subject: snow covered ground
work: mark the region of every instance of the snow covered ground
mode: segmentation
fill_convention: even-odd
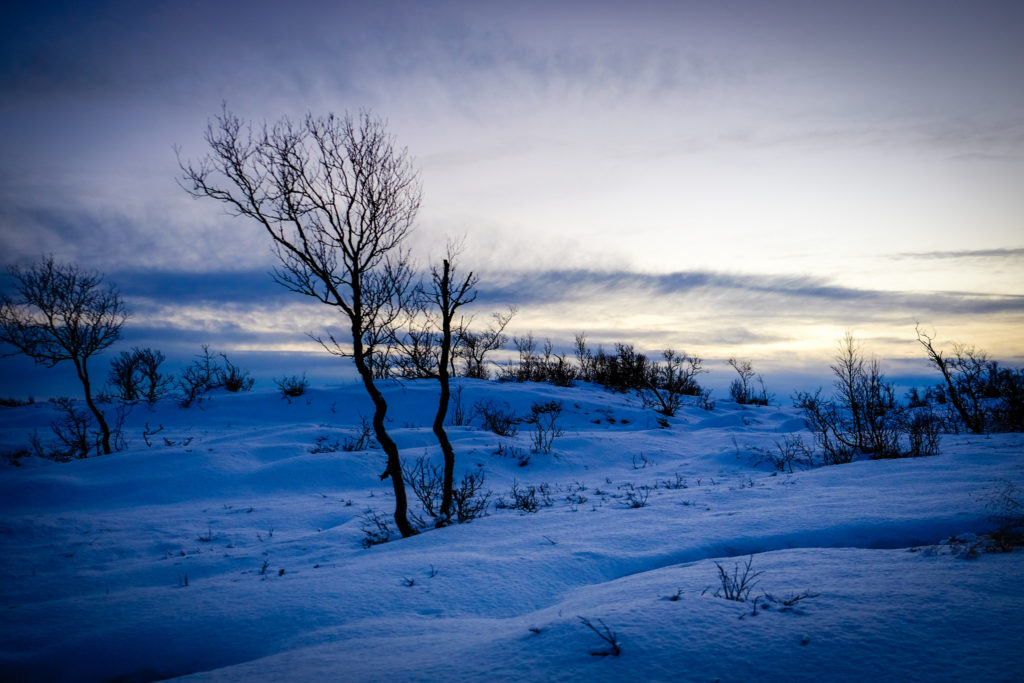
[[[247,394],[216,393],[199,407],[179,408],[171,401],[134,408],[127,421],[128,450],[66,464],[27,459],[0,472],[0,680],[145,681],[178,676],[201,681],[608,680],[1020,680],[1024,673],[1024,553],[968,553],[971,543],[941,543],[991,529],[992,503],[1007,483],[1024,487],[1024,435],[944,436],[940,455],[926,459],[870,461],[779,474],[757,456],[803,424],[791,407],[741,407],[721,400],[713,412],[689,405],[665,427],[635,398],[584,385],[571,388],[461,380],[464,407],[489,398],[525,416],[534,402],[562,401],[561,435],[550,454],[530,454],[530,424],[508,439],[483,429],[479,420],[449,430],[459,458],[457,472],[483,469],[492,497],[487,517],[364,549],[363,514],[370,508],[389,515],[394,501],[380,450],[332,450],[357,434],[359,415],[371,409],[358,384],[316,388],[289,403],[267,388]],[[435,383],[388,384],[391,427],[405,459],[441,456],[429,427],[436,399]],[[0,450],[25,446],[34,427],[46,434],[54,409],[45,403],[0,410]],[[746,603],[720,598],[719,568],[741,573],[748,562],[758,577]],[[515,484],[551,501],[533,514],[494,506]],[[614,634],[620,656],[595,656],[611,647],[581,620]],[[508,452],[530,455],[526,466]]]

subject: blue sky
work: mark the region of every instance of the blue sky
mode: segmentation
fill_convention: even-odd
[[[46,253],[102,271],[122,289],[135,311],[129,338],[182,358],[205,341],[233,352],[316,351],[304,333],[320,331],[332,315],[275,287],[267,274],[274,261],[263,234],[214,205],[192,200],[177,186],[176,144],[186,159],[203,155],[202,130],[224,101],[241,117],[258,121],[366,107],[388,119],[390,129],[415,158],[424,182],[424,202],[412,247],[424,263],[439,254],[447,236],[466,236],[465,265],[481,273],[480,317],[513,302],[521,307],[512,329],[567,343],[582,329],[596,342],[631,341],[648,350],[671,345],[715,359],[744,355],[766,370],[826,365],[836,339],[851,328],[874,353],[893,359],[914,357],[914,320],[936,330],[940,340],[971,341],[1008,360],[1023,358],[1024,288],[1024,4],[1016,2],[488,2],[268,3],[257,2],[23,3],[0,11],[0,131],[0,249],[9,263],[24,263]],[[4,377],[20,376],[21,364],[3,359]]]

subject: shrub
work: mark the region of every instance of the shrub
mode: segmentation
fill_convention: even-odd
[[[532,486],[520,488],[518,481],[514,480],[509,494],[511,499],[499,498],[495,506],[501,509],[512,509],[527,513],[535,513],[542,507],[550,507],[553,503],[550,494],[550,488],[545,482],[536,487]]]
[[[584,625],[600,637],[609,647],[605,650],[593,651],[590,654],[594,656],[619,656],[621,653],[621,646],[616,633],[610,630],[603,620],[599,619],[600,629],[596,626],[588,619],[578,615],[579,620]]]
[[[557,400],[544,403],[534,403],[531,407],[531,415],[526,418],[526,422],[533,425],[535,429],[532,435],[533,453],[550,453],[554,439],[564,434],[557,423],[562,411],[562,403]]]
[[[177,381],[177,386],[182,391],[182,396],[179,402],[182,407],[189,407],[193,402],[202,401],[205,394],[221,385],[220,371],[208,345],[204,344],[200,355],[183,370]]]
[[[806,424],[822,450],[823,464],[838,464],[848,462],[858,455],[865,454],[873,458],[892,458],[935,454],[938,450],[938,432],[932,419],[921,416],[908,416],[895,400],[894,388],[885,379],[877,360],[866,360],[853,336],[849,332],[840,343],[839,351],[831,368],[835,378],[836,399],[823,399],[820,388],[815,393],[799,392],[794,396],[794,406],[801,410]]]
[[[0,406],[5,407],[21,407],[35,404],[34,398],[30,396],[27,400],[18,399],[13,397],[0,397]]]
[[[226,390],[233,393],[250,391],[254,384],[254,379],[250,377],[249,372],[233,364],[224,353],[220,354],[224,364],[219,370],[220,376],[220,382]]]
[[[705,393],[695,379],[698,375],[707,372],[702,366],[702,359],[682,353],[677,353],[670,348],[662,352],[663,362],[649,365],[643,386],[640,391],[644,406],[652,407],[665,416],[671,417],[678,411],[682,396],[703,396]]]
[[[740,377],[732,382],[729,389],[730,397],[739,405],[768,405],[772,397],[768,394],[762,377],[753,372],[751,360],[739,360],[731,357],[728,361]],[[755,376],[760,386],[760,393],[755,392],[753,386]]]
[[[519,382],[545,382],[567,387],[572,386],[577,376],[577,371],[568,360],[565,354],[555,354],[550,340],[545,340],[542,354],[536,353],[536,346],[532,333],[524,337],[518,337],[513,340],[519,354],[519,361],[512,374],[513,378]]]
[[[734,569],[731,575],[717,562],[715,562],[719,574],[720,586],[715,592],[714,596],[744,603],[748,598],[751,591],[757,583],[757,578],[764,572],[760,571],[752,571],[752,565],[753,555],[751,555],[741,573],[738,564],[734,564]]]
[[[355,437],[346,437],[341,449],[347,452],[362,451],[372,447],[373,441],[373,428],[370,422],[366,417],[361,415],[360,422],[357,433]]]
[[[424,513],[432,519],[434,526],[442,526],[450,521],[441,517],[441,504],[443,492],[443,474],[440,466],[432,464],[427,457],[419,457],[414,462],[411,468],[403,471],[406,480],[422,507]],[[466,472],[458,486],[453,487],[452,496],[454,518],[457,523],[464,523],[485,515],[491,491],[484,492],[485,472],[480,470]],[[419,527],[429,526],[424,519],[410,514]]]
[[[964,427],[970,431],[979,434],[988,431],[1024,431],[1024,370],[1002,368],[982,350],[960,343],[953,344],[952,353],[947,356],[934,346],[934,337],[925,334],[918,326],[917,336],[929,359],[942,375],[943,383],[934,389],[938,402],[951,404]]]
[[[300,377],[296,375],[289,376],[274,380],[282,395],[285,399],[298,397],[303,395],[308,387],[308,383],[305,373]]]
[[[178,388],[183,392],[179,402],[182,407],[188,407],[195,402],[201,402],[206,393],[214,389],[222,387],[231,392],[250,391],[254,384],[254,379],[249,376],[249,372],[233,364],[225,353],[218,354],[223,361],[223,365],[218,363],[208,345],[204,344],[200,355],[184,369],[177,382]]]
[[[1008,551],[1024,544],[1024,492],[1012,483],[1007,481],[988,505],[991,512],[990,521],[994,523],[996,527],[991,535],[1001,550]]]
[[[107,382],[115,397],[127,402],[145,400],[152,405],[170,390],[173,380],[172,376],[162,374],[159,368],[166,359],[160,351],[147,348],[134,347],[131,351],[124,351],[111,362],[111,368]]]
[[[511,437],[516,434],[518,420],[507,403],[498,404],[490,399],[474,403],[474,414],[480,417],[485,428],[500,436]]]
[[[360,528],[364,536],[362,540],[362,544],[364,548],[368,548],[374,545],[385,543],[389,541],[394,537],[395,533],[385,515],[376,510],[368,509],[360,516]]]

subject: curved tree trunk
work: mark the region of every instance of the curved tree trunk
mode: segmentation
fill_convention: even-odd
[[[387,456],[387,465],[385,471],[380,475],[382,480],[391,477],[395,499],[394,521],[403,538],[415,535],[417,532],[408,521],[408,504],[397,444],[391,439],[386,430],[385,422],[387,410],[387,403],[374,381],[372,370],[366,360],[366,354],[362,339],[362,326],[358,316],[353,316],[352,324],[354,361],[365,388],[374,405],[373,423],[375,436]]]
[[[101,432],[101,446],[104,454],[111,454],[112,450],[111,443],[111,434],[109,426],[102,411],[100,411],[95,403],[91,393],[91,384],[88,376],[85,359],[79,360],[75,357],[74,361],[77,374],[83,386],[84,394],[87,405],[97,421]]]

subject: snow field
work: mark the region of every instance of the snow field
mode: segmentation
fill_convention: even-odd
[[[380,451],[310,453],[320,437],[328,444],[356,435],[360,412],[369,415],[370,405],[356,384],[316,389],[288,403],[269,390],[237,395],[218,393],[198,407],[137,406],[128,417],[128,451],[63,464],[34,461],[0,470],[0,549],[6,581],[0,581],[0,678],[15,680],[145,680],[191,674],[198,680],[823,680],[1018,680],[1024,660],[1022,554],[983,554],[972,560],[940,540],[990,529],[990,503],[1004,482],[1024,484],[1024,436],[945,436],[941,455],[927,459],[861,462],[784,474],[757,463],[757,451],[803,425],[789,407],[743,408],[721,401],[713,413],[687,406],[666,430],[636,399],[588,386],[564,388],[460,380],[465,408],[486,397],[524,416],[533,402],[562,401],[561,435],[550,454],[529,454],[530,424],[509,440],[481,429],[479,420],[449,429],[461,471],[482,468],[493,493],[488,517],[365,549],[360,516],[371,508],[390,515],[394,503]],[[429,428],[437,394],[432,382],[388,385],[391,427],[405,459],[441,456]],[[718,598],[718,563],[730,572],[750,557],[759,577],[751,597],[770,593],[766,608]],[[49,423],[50,406],[45,404],[0,410],[0,446],[24,445],[32,428]],[[552,504],[531,515],[493,506],[515,483],[522,487],[545,484]],[[605,623],[621,642],[622,656],[592,656],[607,646],[580,618]],[[522,450],[530,462],[494,454],[499,442]],[[631,507],[629,492],[647,496],[643,507]],[[786,610],[782,600],[809,595]],[[143,443],[146,425],[159,431]]]

